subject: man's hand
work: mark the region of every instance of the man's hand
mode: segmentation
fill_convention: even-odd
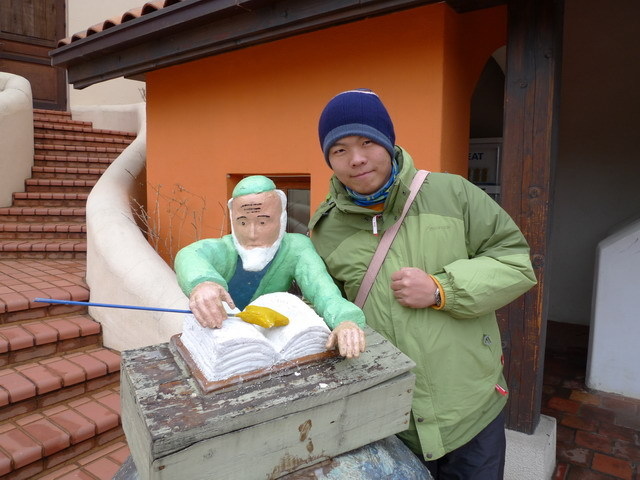
[[[236,307],[229,293],[220,285],[214,282],[204,282],[197,285],[191,292],[189,302],[190,309],[199,323],[204,327],[213,328],[220,328],[223,322],[228,316],[222,302],[226,302],[231,309]]]
[[[364,352],[366,344],[364,331],[355,323],[350,321],[346,321],[339,324],[331,333],[326,344],[326,349],[330,350],[335,348],[337,343],[340,355],[347,358],[355,358],[359,357],[360,353]]]
[[[435,292],[437,285],[430,275],[420,269],[412,267],[404,267],[392,274],[391,279],[391,288],[397,301],[403,306],[413,308],[425,308],[435,304]]]

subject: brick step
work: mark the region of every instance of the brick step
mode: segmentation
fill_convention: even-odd
[[[16,240],[23,239],[86,239],[86,224],[82,223],[38,223],[16,222],[10,222],[8,223],[0,223],[0,239],[14,239]]]
[[[119,387],[116,383],[98,390],[88,391],[60,401],[53,405],[43,405],[31,410],[19,417],[8,419],[0,425],[0,475],[6,480],[26,480],[49,474],[56,469],[67,468],[70,458],[79,463],[85,458],[87,465],[101,456],[98,452],[111,445],[117,445],[118,450],[123,447],[124,439],[121,423]],[[127,451],[122,451],[118,458],[122,458]],[[79,476],[78,478],[95,478],[91,476]],[[99,468],[101,464],[94,464],[92,468]],[[83,459],[77,457],[84,454]],[[109,451],[115,454],[115,449]]]
[[[135,138],[137,134],[129,132],[112,130],[98,129],[93,128],[90,124],[78,124],[67,122],[34,121],[34,133],[52,133],[68,135],[94,136],[106,138],[113,138],[124,139],[131,143]]]
[[[86,263],[84,258],[75,260],[63,259],[9,259],[3,253],[0,257],[0,280],[3,284],[0,288],[0,325],[14,325],[22,322],[37,321],[52,317],[57,317],[67,315],[86,315],[88,310],[87,306],[77,305],[53,304],[33,301],[36,298],[51,298],[84,302],[89,300],[89,290],[84,281],[86,268],[78,269],[77,265]],[[12,272],[12,265],[17,265],[18,271]]]
[[[47,306],[46,304],[33,302],[33,298],[46,297],[42,292],[34,292],[28,295],[4,294],[0,294],[0,313],[0,323],[5,325],[22,323],[22,322],[43,320],[52,316],[65,315],[86,315],[88,310],[86,306],[72,305],[55,305]],[[88,289],[85,296],[71,299],[80,301],[87,301],[89,297]],[[48,298],[69,298],[64,295],[57,295]]]
[[[114,159],[124,150],[125,146],[98,146],[76,145],[62,145],[47,143],[41,143],[38,142],[34,143],[35,155],[66,155],[75,157],[82,156],[89,156]]]
[[[47,480],[98,479],[111,480],[119,473],[119,469],[128,461],[130,461],[130,450],[123,434],[123,436],[107,444],[97,447],[82,455],[74,457],[72,463],[68,463],[62,466],[57,466],[47,470],[32,478],[39,480]]]
[[[84,134],[42,133],[35,132],[34,135],[34,142],[39,144],[52,145],[75,146],[113,147],[119,147],[124,148],[133,140],[128,138],[124,138]]]
[[[113,159],[104,157],[73,156],[59,155],[38,155],[40,154],[34,156],[34,166],[47,167],[65,167],[88,168],[106,168],[112,163]]]
[[[87,244],[85,239],[24,239],[16,240],[11,239],[7,240],[0,240],[0,256],[4,259],[65,259],[69,260],[74,259],[86,259]]]
[[[32,169],[32,178],[43,178],[74,179],[90,179],[97,180],[104,172],[107,168],[86,168],[82,167],[50,166],[34,166]]]
[[[40,320],[4,325],[0,326],[0,367],[15,366],[35,359],[44,358],[54,355],[59,355],[76,350],[89,347],[96,348],[101,346],[101,326],[87,314],[69,314],[64,316],[54,317],[47,317]]]
[[[71,117],[71,113],[66,111],[61,111],[41,109],[34,109],[34,116],[33,114],[34,121],[46,119],[48,121],[56,122],[57,121],[72,121]],[[92,124],[89,122],[82,122],[90,125]]]
[[[34,111],[33,122],[34,120],[34,131],[37,124],[43,124],[61,126],[64,128],[66,126],[72,127],[93,128],[92,122],[72,119],[70,112],[44,111]]]
[[[17,192],[13,194],[13,207],[40,207],[44,206],[49,207],[85,207],[88,196],[88,193],[73,193],[51,192]]]
[[[86,221],[86,207],[69,208],[49,207],[39,207],[35,208],[25,207],[2,207],[0,210],[0,223],[13,222],[59,222],[68,223],[72,222],[83,223]]]
[[[88,310],[86,306],[76,305],[57,305],[47,306],[43,303],[33,302],[33,299],[42,296],[38,291],[31,296],[11,299],[0,296],[0,309],[5,304],[18,308],[10,309],[0,314],[0,320],[3,325],[16,324],[31,321],[39,321],[53,316],[66,315],[87,315]],[[63,295],[58,295],[50,298],[67,298]],[[88,289],[85,300],[78,301],[88,301]],[[22,302],[27,305],[23,308]],[[29,309],[28,305],[32,306]]]
[[[96,183],[96,180],[81,180],[59,179],[27,179],[25,182],[26,193],[36,192],[63,193],[89,193]]]
[[[15,366],[9,366],[0,370],[0,421],[4,421],[39,408],[47,407],[81,394],[100,389],[119,381],[120,359],[119,354],[106,348],[100,347],[46,358]]]

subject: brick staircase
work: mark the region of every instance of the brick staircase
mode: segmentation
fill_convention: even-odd
[[[83,306],[46,304],[32,301],[37,297],[82,301],[89,300],[89,290],[84,281],[86,269],[86,240],[85,207],[88,193],[109,164],[136,136],[132,134],[93,129],[90,123],[73,121],[68,113],[34,110],[35,157],[32,177],[25,182],[25,192],[14,192],[12,206],[0,209],[0,479],[111,479],[129,454],[120,419],[119,378],[120,354],[103,347],[100,324],[94,321]]]

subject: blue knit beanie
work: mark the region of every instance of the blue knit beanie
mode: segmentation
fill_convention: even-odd
[[[340,139],[352,135],[365,137],[384,147],[389,153],[391,158],[394,158],[395,135],[392,121],[385,107],[377,95],[373,91],[366,89],[357,89],[343,92],[332,98],[324,109],[320,117],[318,129],[320,142],[326,160],[329,165],[329,149]]]

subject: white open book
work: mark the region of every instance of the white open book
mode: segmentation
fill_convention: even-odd
[[[267,294],[257,298],[251,304],[270,308],[289,318],[289,325],[267,329],[243,321],[238,318],[230,317],[223,322],[223,326],[218,329],[202,328],[193,315],[186,315],[180,340],[204,377],[211,382],[222,380],[245,373],[268,368],[281,363],[314,354],[325,352],[325,347],[330,331],[321,317],[317,315],[313,309],[302,300],[294,295],[285,292]]]

